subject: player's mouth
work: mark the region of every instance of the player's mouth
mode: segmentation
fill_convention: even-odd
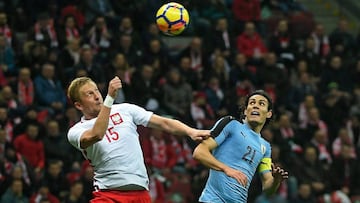
[[[260,116],[260,113],[257,111],[253,111],[249,114],[255,116]]]

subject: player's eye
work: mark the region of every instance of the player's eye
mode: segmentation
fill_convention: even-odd
[[[93,91],[89,91],[85,93],[86,98],[87,97],[91,97],[95,95],[95,94],[99,92],[99,91],[100,90],[96,89]]]

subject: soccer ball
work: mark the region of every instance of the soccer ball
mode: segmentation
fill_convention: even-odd
[[[188,25],[189,23],[189,16],[188,12],[184,7],[184,6],[178,3],[174,2],[170,2],[160,7],[156,14],[156,22],[159,29],[161,31],[165,34],[168,35],[172,36],[177,35],[183,32]]]

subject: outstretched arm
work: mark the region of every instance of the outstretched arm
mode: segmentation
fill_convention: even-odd
[[[148,126],[148,127],[162,130],[170,133],[176,135],[187,135],[193,139],[195,141],[200,141],[205,139],[209,137],[210,135],[210,131],[208,130],[200,130],[192,128],[178,120],[168,118],[153,114],[150,119]]]
[[[214,149],[218,146],[216,142],[213,138],[209,138],[201,142],[195,149],[193,153],[193,157],[204,165],[214,170],[220,171],[224,172],[227,176],[235,178],[238,182],[244,186],[246,186],[247,182],[247,177],[240,171],[234,169],[221,162],[214,157],[211,152]]]
[[[264,173],[261,177],[262,182],[263,190],[267,195],[271,195],[275,193],[283,180],[288,178],[288,172],[278,166],[276,166],[273,164],[270,166],[272,167],[272,171],[270,172]]]

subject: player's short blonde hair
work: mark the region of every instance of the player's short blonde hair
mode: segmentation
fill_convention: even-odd
[[[70,84],[67,91],[67,95],[68,97],[73,103],[76,102],[80,101],[80,93],[79,91],[82,86],[89,83],[95,83],[91,78],[87,77],[81,77],[74,79]]]

